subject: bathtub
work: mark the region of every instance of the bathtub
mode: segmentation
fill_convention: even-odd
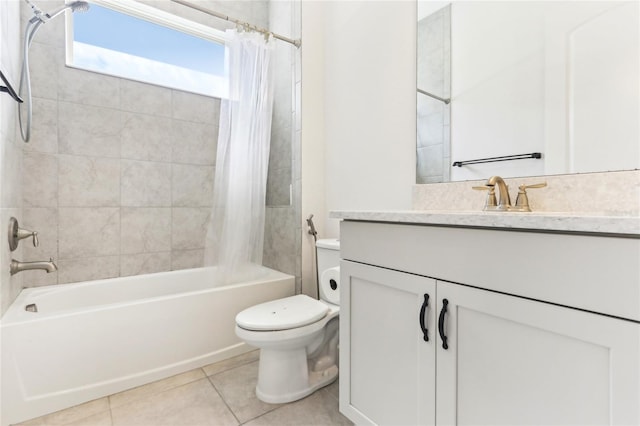
[[[261,302],[293,295],[295,277],[262,267],[257,267],[254,280],[223,287],[211,287],[216,272],[215,268],[203,268],[26,289],[22,291],[0,321],[0,336],[1,360],[0,418],[2,426],[25,420],[157,380],[252,350],[234,334],[235,314],[248,307]],[[37,312],[29,311],[26,307],[35,304]]]

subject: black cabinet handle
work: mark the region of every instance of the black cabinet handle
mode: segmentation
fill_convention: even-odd
[[[445,334],[444,326],[445,316],[447,312],[448,301],[447,299],[443,299],[442,305],[443,304],[439,317],[438,325],[439,333],[441,339],[443,343],[442,344],[443,349],[448,349],[447,337]]]
[[[428,294],[424,294],[424,299],[419,315],[419,322],[421,330],[423,334],[423,337],[424,341],[428,342],[429,341],[428,334],[428,329],[426,325],[426,321],[425,314],[428,307],[429,296]]]

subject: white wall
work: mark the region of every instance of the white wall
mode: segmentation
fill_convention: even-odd
[[[302,1],[302,30],[303,34],[302,61],[303,82],[302,91],[302,150],[303,292],[310,294],[316,292],[312,252],[313,244],[306,231],[304,220],[309,214],[314,214],[320,238],[339,237],[339,221],[328,219],[328,211],[348,209],[411,209],[411,189],[415,181],[415,153],[416,135],[415,48],[416,4],[412,1],[338,1],[334,2]]]
[[[304,0],[301,5],[302,35],[303,44],[301,55],[303,82],[301,86],[301,171],[301,223],[302,289],[302,293],[316,296],[314,245],[313,237],[308,234],[305,219],[312,214],[320,238],[326,238],[326,224],[328,213],[325,201],[324,156],[324,52],[324,3]]]
[[[415,60],[416,3],[408,1],[385,1],[375,2],[327,2],[325,21],[325,154],[326,210],[359,209],[409,209],[411,205],[411,188],[415,181],[416,114],[415,99],[416,65]],[[327,224],[328,235],[339,236],[339,221],[329,220]]]

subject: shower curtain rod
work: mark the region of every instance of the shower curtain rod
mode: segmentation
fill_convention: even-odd
[[[265,35],[270,34],[275,38],[288,43],[292,44],[298,49],[301,45],[301,39],[296,40],[279,35],[270,31],[242,21],[235,19],[223,14],[202,7],[183,0],[171,0],[171,1],[207,14],[236,24],[237,25],[259,32]]]

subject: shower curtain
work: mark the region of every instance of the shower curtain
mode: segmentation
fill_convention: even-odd
[[[229,71],[229,99],[222,99],[221,106],[214,188],[213,209],[208,229],[205,250],[205,266],[218,266],[220,279],[215,285],[224,285],[242,281],[252,275],[256,265],[262,265],[264,233],[266,189],[273,103],[273,80],[270,66],[273,41],[266,42],[264,36],[258,33],[229,30],[227,44]]]

